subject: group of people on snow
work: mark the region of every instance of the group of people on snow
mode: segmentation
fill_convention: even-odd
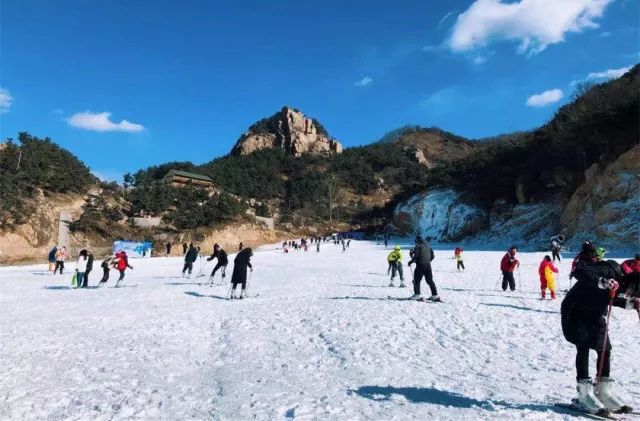
[[[89,276],[93,269],[94,261],[94,254],[90,250],[82,249],[79,253],[76,261],[72,278],[72,288],[89,288]],[[109,279],[109,273],[112,268],[118,269],[120,275],[115,287],[119,287],[125,276],[125,272],[127,268],[134,269],[129,263],[127,253],[122,250],[104,259],[101,264],[103,271],[103,275],[97,286],[102,287]],[[49,271],[53,271],[53,274],[59,273],[62,274],[65,266],[64,262],[71,256],[65,246],[54,246],[50,251],[48,255],[49,267]]]

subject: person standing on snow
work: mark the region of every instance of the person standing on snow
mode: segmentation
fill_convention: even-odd
[[[56,264],[56,254],[58,249],[57,246],[58,245],[54,245],[48,254],[48,264],[49,262],[48,271],[50,272],[54,271]]]
[[[595,247],[591,241],[585,241],[581,247],[581,251],[577,254],[572,262],[571,271],[569,275],[569,279],[573,279],[573,274],[580,260],[584,259],[588,259],[591,254],[595,252]]]
[[[590,413],[605,415],[612,411],[628,412],[632,410],[612,389],[614,381],[610,377],[610,359],[612,347],[610,341],[605,339],[605,333],[608,329],[607,318],[609,304],[626,309],[640,309],[640,298],[619,298],[616,293],[619,285],[615,279],[623,274],[619,266],[615,261],[600,261],[593,248],[580,258],[572,275],[578,280],[569,291],[561,304],[561,318],[563,334],[566,340],[575,345],[577,350],[576,361],[578,398],[573,401],[577,407]],[[598,368],[602,367],[597,384],[597,393],[594,393],[594,386],[589,375],[589,349],[595,350],[598,355]]]
[[[183,278],[188,270],[188,277],[190,278],[193,268],[193,263],[197,260],[198,252],[192,243],[185,256],[183,269],[182,270],[182,274]]]
[[[64,262],[68,255],[66,248],[67,247],[61,246],[57,251],[55,255],[55,258],[56,262],[53,274],[55,275],[56,272],[59,268],[59,273],[62,274],[63,272],[64,266]]]
[[[110,272],[110,266],[115,265],[116,263],[114,256],[110,256],[108,257],[102,261],[101,266],[103,270],[103,275],[98,285],[99,288],[103,285],[108,281]]]
[[[172,246],[171,242],[170,241],[166,243],[166,254],[167,256],[170,255]]]
[[[234,267],[231,280],[232,284],[232,288],[230,298],[233,299],[238,298],[242,299],[246,297],[247,277],[247,266],[252,273],[253,269],[250,260],[253,254],[251,248],[246,248],[239,252],[234,259]],[[242,284],[240,296],[236,298],[236,288],[238,284]]]
[[[213,284],[213,280],[216,272],[219,269],[221,269],[222,278],[224,279],[226,275],[226,269],[228,262],[228,257],[226,252],[216,243],[214,246],[213,254],[206,260],[210,261],[217,257],[217,263],[212,272],[209,279],[211,284]]]
[[[416,244],[412,257],[408,264],[409,268],[414,263],[416,263],[413,279],[414,295],[410,299],[421,299],[420,286],[421,281],[424,276],[426,283],[430,286],[431,295],[427,300],[436,301],[440,301],[435,283],[434,284],[432,272],[431,262],[435,257],[433,250],[424,240],[421,236],[417,236],[415,240]]]
[[[456,261],[457,270],[459,271],[462,270],[460,269],[465,270],[465,268],[462,254],[464,250],[460,247],[456,247],[454,251],[454,258]]]
[[[551,243],[551,249],[553,258],[553,262],[555,262],[557,257],[557,261],[561,262],[561,258],[560,253],[563,247],[563,244],[565,239],[563,235],[556,235],[550,239]]]
[[[546,293],[547,287],[550,291],[551,299],[556,300],[556,289],[554,273],[558,273],[558,269],[554,265],[550,256],[546,255],[540,264],[538,272],[539,272],[541,287],[541,298],[543,301],[546,297]]]
[[[83,283],[84,275],[86,271],[88,262],[88,253],[86,249],[80,251],[78,259],[76,262],[75,271],[76,280],[75,284],[75,288],[84,288]]]
[[[502,272],[503,276],[502,287],[503,291],[506,291],[508,285],[512,292],[515,290],[515,281],[513,273],[516,267],[519,267],[520,263],[516,257],[517,247],[512,246],[503,257],[501,261],[500,268]]]
[[[388,255],[387,259],[389,263],[392,268],[392,273],[390,282],[389,287],[393,287],[395,286],[393,282],[395,278],[397,272],[399,273],[400,281],[400,288],[405,287],[403,274],[402,263],[401,264],[402,258],[401,250],[400,246],[395,246],[393,251]]]
[[[83,278],[78,280],[79,285],[81,280],[82,281],[82,285],[83,289],[88,287],[89,278],[89,274],[92,270],[93,268],[94,256],[92,252],[88,251],[87,254],[87,263]]]
[[[640,273],[640,253],[635,255],[634,259],[625,260],[621,265],[621,268],[625,274],[638,273]]]
[[[119,287],[125,276],[125,272],[127,268],[133,269],[133,267],[129,265],[128,261],[128,257],[125,251],[123,250],[116,254],[117,262],[117,268],[120,274],[118,281],[116,283],[115,287]]]

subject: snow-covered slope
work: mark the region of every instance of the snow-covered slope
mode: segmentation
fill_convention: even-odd
[[[353,242],[345,253],[333,245],[323,245],[319,255],[314,251],[284,254],[274,249],[256,252],[250,290],[256,297],[241,301],[225,301],[228,285],[207,287],[179,277],[181,258],[156,258],[133,261],[124,288],[69,290],[69,275],[51,277],[43,266],[0,267],[0,419],[23,420],[39,419],[108,420],[135,419],[162,420],[193,419],[398,419],[577,419],[552,404],[574,396],[574,348],[561,337],[559,301],[538,301],[537,266],[543,254],[523,254],[521,273],[515,274],[520,288],[515,294],[497,291],[499,252],[465,252],[466,273],[456,273],[451,251],[436,250],[434,273],[444,304],[390,300],[386,297],[407,297],[410,289],[387,288],[386,257],[389,251],[368,242]],[[614,345],[612,372],[640,407],[639,317],[634,312],[614,309],[611,319],[611,339]],[[568,288],[569,261],[562,261],[559,287]],[[100,274],[94,273],[90,284],[95,285]]]

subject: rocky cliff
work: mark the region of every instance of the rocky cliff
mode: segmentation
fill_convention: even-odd
[[[250,127],[248,131],[241,136],[232,150],[232,154],[239,155],[245,155],[261,149],[281,149],[287,153],[295,156],[299,156],[304,153],[324,154],[341,153],[343,148],[339,142],[332,138],[328,134],[318,121],[307,117],[299,111],[286,106],[269,118],[261,120]]]

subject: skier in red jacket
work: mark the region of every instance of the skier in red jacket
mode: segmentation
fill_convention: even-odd
[[[120,274],[118,281],[116,283],[115,287],[119,287],[120,282],[124,279],[126,268],[134,269],[128,262],[128,257],[124,249],[116,254],[116,266]]]
[[[513,274],[515,268],[521,265],[516,257],[517,247],[511,246],[501,260],[500,269],[503,275],[502,287],[503,291],[506,291],[508,285],[512,292],[515,290],[515,280]]]

